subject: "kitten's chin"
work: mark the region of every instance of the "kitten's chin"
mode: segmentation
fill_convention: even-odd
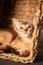
[[[29,38],[30,40],[30,35],[26,33],[22,34],[21,33],[21,37],[25,38]]]
[[[25,34],[20,33],[19,36],[19,37],[23,38],[21,37],[26,38],[28,37],[28,34],[23,33]]]
[[[26,34],[20,34],[19,37],[25,39],[30,39],[28,34],[24,33]]]
[[[28,37],[28,34],[25,33],[23,36],[26,37]]]

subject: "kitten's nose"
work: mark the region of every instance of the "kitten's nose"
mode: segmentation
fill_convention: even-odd
[[[25,29],[25,33],[27,33],[28,29]]]

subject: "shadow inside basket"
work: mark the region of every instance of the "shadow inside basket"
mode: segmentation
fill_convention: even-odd
[[[11,49],[6,49],[8,50],[3,50],[4,53],[8,53],[11,54],[12,53],[16,55],[20,55],[18,54],[20,53],[15,50]]]

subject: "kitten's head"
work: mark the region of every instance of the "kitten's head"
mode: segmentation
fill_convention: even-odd
[[[15,30],[17,32],[20,37],[31,37],[33,32],[34,27],[33,23],[30,22],[29,24],[28,21],[26,21],[23,23],[22,23],[15,19],[14,18],[12,22],[13,22],[14,31]]]

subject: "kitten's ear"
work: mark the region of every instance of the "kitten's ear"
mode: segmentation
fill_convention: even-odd
[[[34,26],[37,22],[36,20],[40,17],[40,10],[38,10],[31,19],[30,23],[31,22]]]
[[[12,22],[13,27],[17,28],[15,29],[20,29],[20,25],[21,25],[19,21],[14,18],[13,17]]]

